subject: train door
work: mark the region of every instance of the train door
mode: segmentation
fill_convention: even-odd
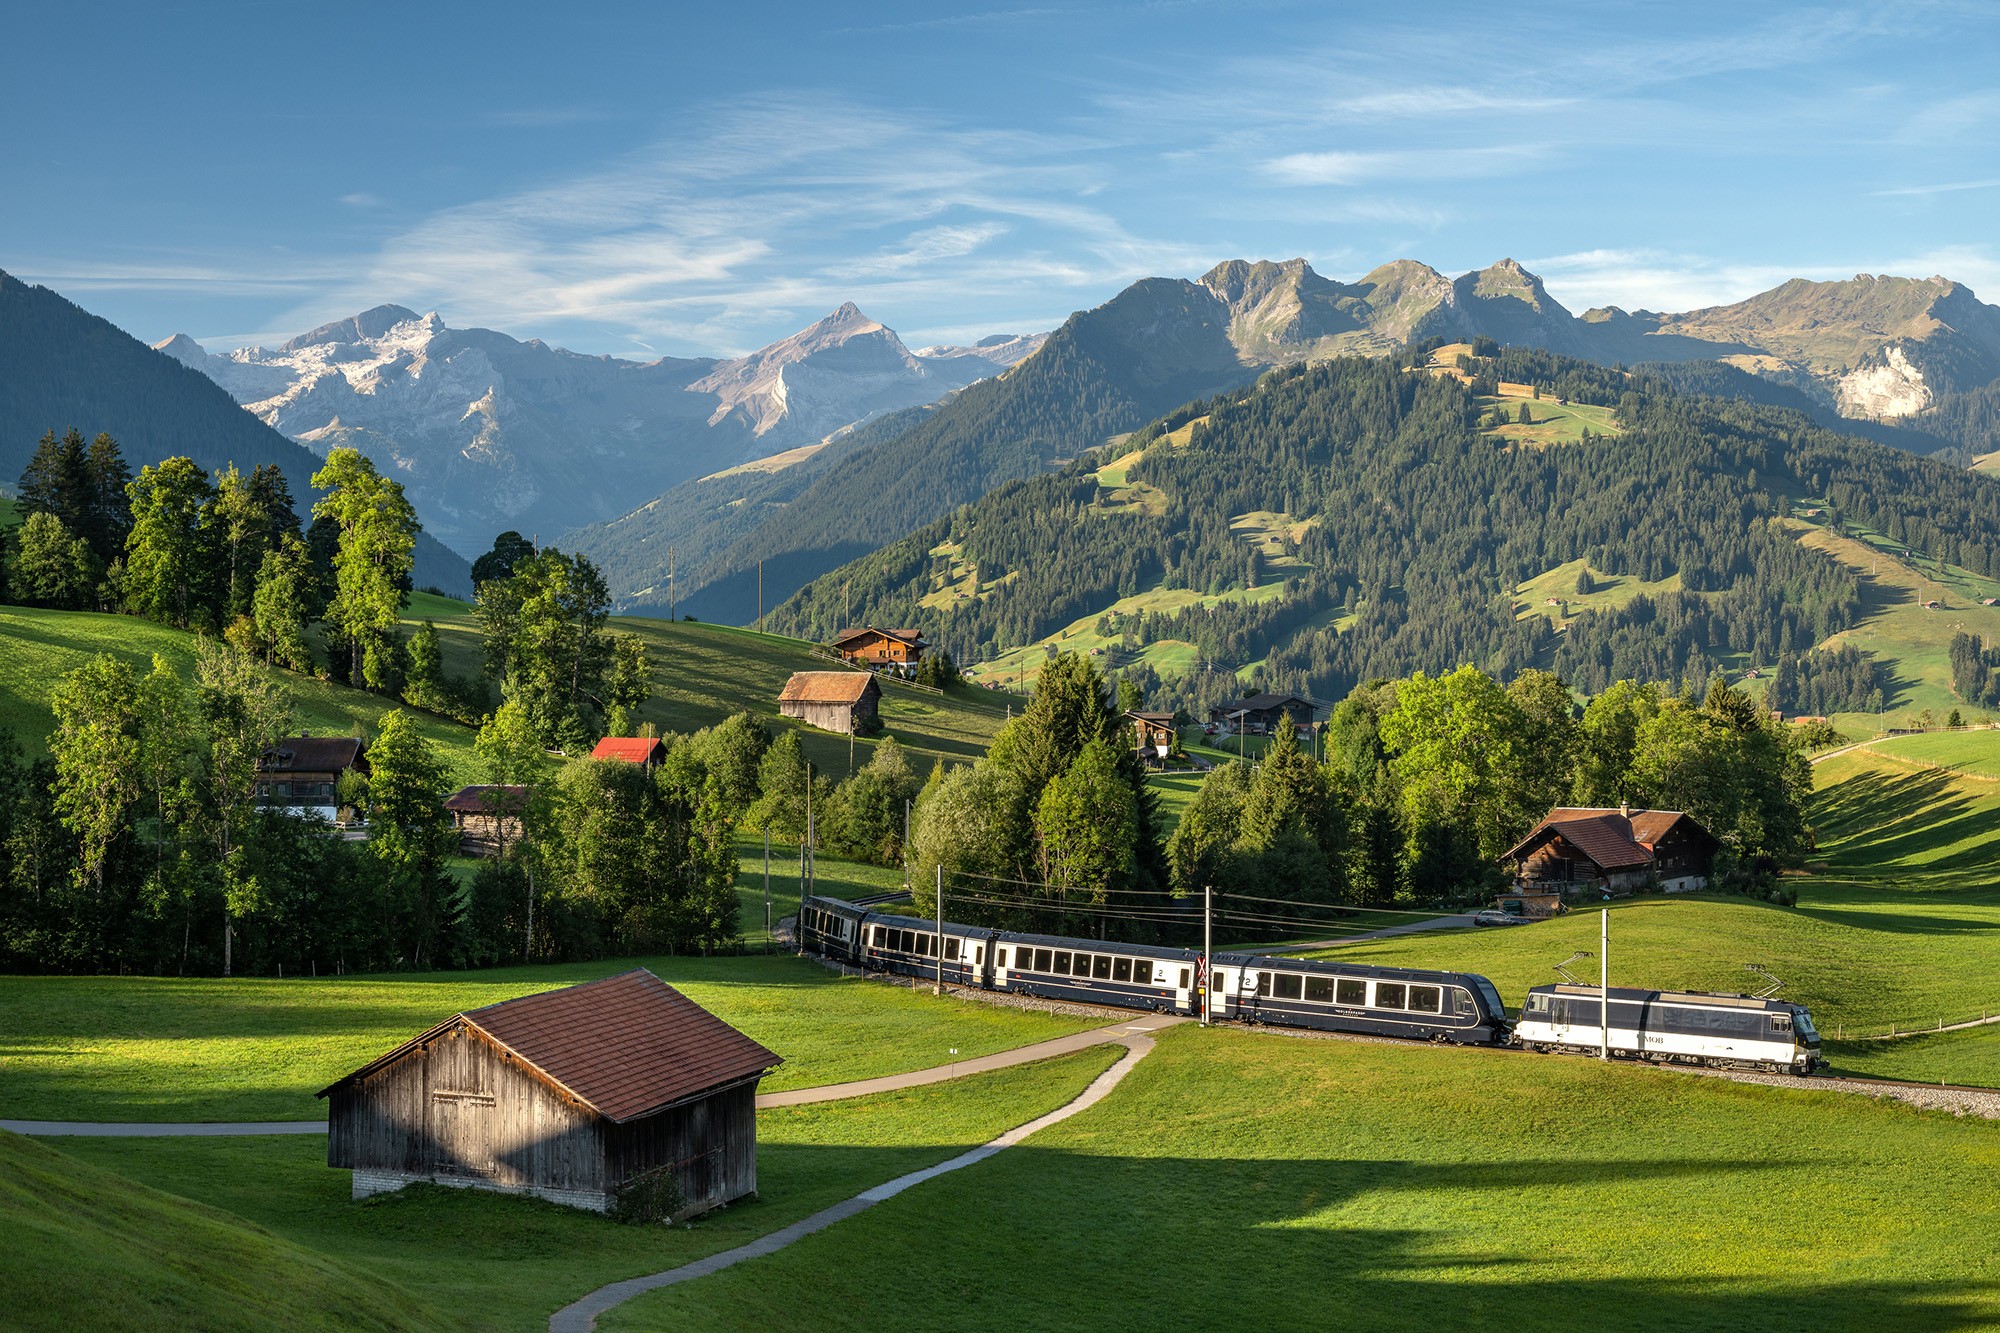
[[[1224,967],[1209,967],[1207,974],[1208,985],[1205,998],[1208,1016],[1212,1020],[1226,1020],[1229,1016],[1228,996],[1235,969]]]

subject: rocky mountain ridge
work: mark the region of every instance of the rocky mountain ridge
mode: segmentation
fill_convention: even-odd
[[[1040,346],[1040,335],[1003,336],[969,347],[906,348],[896,334],[849,303],[788,338],[741,358],[663,358],[647,362],[584,355],[485,329],[453,329],[437,315],[385,304],[310,331],[273,348],[247,347],[216,356],[183,334],[161,341],[155,348],[210,377],[261,420],[320,454],[341,443],[363,449],[402,479],[429,528],[463,551],[480,551],[505,527],[548,536],[629,510],[633,498],[757,458],[809,446],[885,413],[929,402],[1008,368]]]

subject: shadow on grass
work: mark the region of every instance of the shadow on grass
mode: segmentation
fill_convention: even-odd
[[[1894,870],[1897,863],[1926,875],[1995,868],[1989,842],[2000,837],[2000,802],[1986,806],[1969,799],[1952,773],[1928,770],[1908,773],[1868,773],[1848,779],[1817,793],[1812,812],[1831,864],[1838,869]]]
[[[1096,1157],[1025,1147],[811,1237],[771,1259],[646,1297],[599,1323],[605,1330],[765,1327],[866,1328],[922,1326],[939,1301],[976,1298],[990,1316],[967,1327],[1139,1327],[1138,1311],[1228,1311],[1227,1325],[1402,1329],[1665,1329],[1992,1328],[1994,1287],[1922,1254],[1880,1278],[1866,1271],[1866,1242],[1849,1258],[1837,1241],[1806,1252],[1791,1228],[1810,1229],[1814,1166],[1802,1160],[1545,1160],[1449,1163],[1390,1160],[1203,1160]],[[1901,1279],[1902,1270],[1947,1276]]]

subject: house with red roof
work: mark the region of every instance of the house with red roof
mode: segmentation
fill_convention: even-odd
[[[649,769],[664,760],[666,751],[663,742],[657,738],[637,737],[605,737],[597,743],[591,754],[591,759],[608,759],[643,765]]]

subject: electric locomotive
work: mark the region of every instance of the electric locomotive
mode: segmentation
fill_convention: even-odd
[[[1733,994],[1652,991],[1614,987],[1609,989],[1609,1031],[1603,1026],[1603,997],[1598,987],[1547,984],[1530,990],[1515,1030],[1515,1039],[1528,1050],[1597,1054],[1603,1052],[1660,1063],[1684,1063],[1805,1075],[1825,1066],[1818,1034],[1805,1007],[1776,999]]]

